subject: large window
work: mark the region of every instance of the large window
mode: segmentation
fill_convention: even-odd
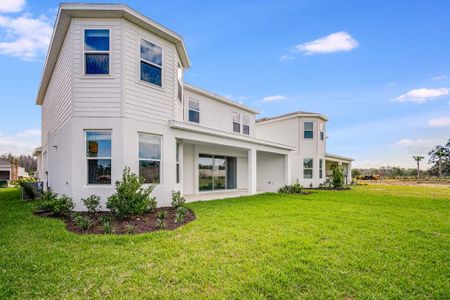
[[[161,136],[143,133],[139,133],[139,176],[144,178],[144,183],[160,183],[161,169]]]
[[[248,115],[244,115],[243,118],[243,123],[242,130],[244,134],[249,135],[250,131],[249,133],[250,122],[249,117]]]
[[[304,175],[304,179],[312,179],[313,177],[313,159],[311,158],[305,158],[303,164],[304,169],[303,171]]]
[[[84,50],[85,70],[85,74],[90,75],[106,75],[110,74],[110,31],[107,29],[86,29],[84,32]]]
[[[162,86],[162,48],[150,42],[141,39],[140,50],[140,79],[147,82],[155,85]]]
[[[200,114],[199,101],[195,99],[190,98],[189,101],[189,108],[188,117],[190,122],[199,123]]]
[[[183,95],[182,86],[182,68],[180,64],[178,64],[177,74],[178,80],[178,89],[177,96],[180,102],[182,102],[182,93]]]
[[[320,132],[320,139],[323,140],[324,140],[325,136],[324,128],[324,124],[322,123],[321,122],[319,126]]]
[[[236,157],[217,156],[215,155],[199,154],[199,191],[207,191],[229,189],[236,189]]]
[[[103,130],[94,130],[90,131],[86,131],[86,152],[88,175],[87,184],[111,184],[111,131]]]
[[[319,178],[322,179],[323,177],[323,159],[320,159],[319,162]]]
[[[307,139],[313,139],[314,135],[313,132],[313,122],[304,122],[304,138]]]
[[[240,113],[236,112],[233,112],[233,132],[240,133]]]

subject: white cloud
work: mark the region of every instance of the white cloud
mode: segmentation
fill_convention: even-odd
[[[435,81],[447,79],[449,77],[446,75],[439,75],[441,76],[436,76],[431,78],[431,80]]]
[[[289,55],[285,54],[287,55],[283,55],[279,57],[280,61],[291,61],[295,58],[293,56]]]
[[[444,96],[449,94],[449,89],[447,88],[437,88],[433,89],[425,88],[421,88],[419,89],[415,89],[408,92],[400,96],[393,99],[393,101],[403,102],[412,101],[410,102],[423,103],[433,99],[434,98]]]
[[[322,54],[345,51],[346,52],[358,47],[359,43],[346,32],[339,32],[333,33],[325,37],[317,39],[313,41],[297,45],[295,47],[296,50],[303,53],[307,55]]]
[[[287,99],[287,97],[282,95],[275,95],[271,96],[267,96],[261,99],[260,101],[263,102],[267,103],[279,101]]]
[[[1,0],[0,3],[0,13],[16,13],[21,11],[24,9],[26,2],[25,0]]]
[[[4,34],[0,36],[0,54],[11,55],[26,60],[33,60],[45,54],[49,44],[52,32],[52,27],[48,18],[44,16],[41,16],[35,19],[28,14],[23,15],[15,18],[0,15],[0,30],[4,32]]]
[[[421,147],[431,147],[438,144],[440,140],[436,139],[412,139],[404,138],[399,140],[392,144],[391,145],[392,148],[402,148]]]
[[[430,127],[450,127],[450,117],[442,117],[440,118],[434,118],[429,120],[428,125]]]
[[[31,154],[36,147],[40,145],[40,130],[36,129],[30,129],[14,134],[5,134],[0,132],[0,153],[26,154]]]

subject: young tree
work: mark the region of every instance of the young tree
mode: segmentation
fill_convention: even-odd
[[[421,160],[425,159],[424,158],[423,156],[413,156],[413,158],[417,163],[417,180],[421,179],[420,178],[420,167],[419,165]]]

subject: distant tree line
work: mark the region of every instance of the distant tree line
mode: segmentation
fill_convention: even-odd
[[[7,154],[2,154],[0,155],[0,159],[5,160],[13,164],[17,163],[19,167],[23,167],[27,173],[31,175],[35,173],[37,169],[37,162],[36,158],[30,155],[14,155],[10,153],[5,153]]]
[[[433,166],[428,170],[432,176],[443,177],[450,176],[450,138],[445,145],[440,145],[436,146],[433,150],[428,153],[430,157],[428,162]]]

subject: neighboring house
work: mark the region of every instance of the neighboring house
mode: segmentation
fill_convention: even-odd
[[[19,167],[17,164],[13,164],[5,160],[0,159],[0,180],[14,181],[20,178],[24,177],[28,177],[28,174],[23,167]]]
[[[182,38],[177,34],[122,4],[61,4],[45,64],[36,102],[42,107],[42,146],[33,153],[38,159],[38,177],[56,192],[74,197],[78,209],[82,209],[80,199],[96,193],[104,200],[115,191],[114,182],[120,179],[125,165],[144,178],[147,184],[157,184],[154,193],[160,206],[169,205],[172,191],[181,191],[189,201],[197,199],[218,198],[234,195],[254,194],[260,191],[274,191],[280,186],[297,180],[303,184],[303,168],[296,167],[298,152],[302,153],[303,141],[297,136],[297,143],[279,137],[261,134],[261,130],[275,131],[278,123],[273,119],[256,121],[257,111],[184,82],[184,72],[189,68],[190,63]],[[315,152],[311,158],[331,158]],[[350,173],[349,159],[333,157],[339,161],[346,161]],[[314,180],[314,187],[325,180],[325,176],[321,180]],[[313,127],[314,135],[317,142],[318,129]],[[315,179],[318,175],[316,171],[311,171]],[[319,169],[313,161],[313,168]]]

